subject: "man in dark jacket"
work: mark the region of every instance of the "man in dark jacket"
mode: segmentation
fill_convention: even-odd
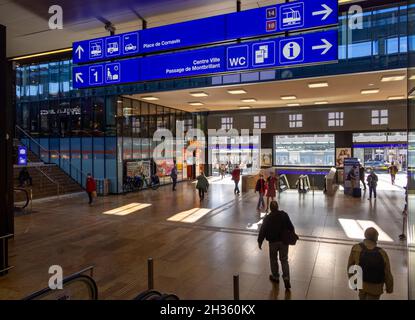
[[[265,203],[264,198],[266,186],[266,182],[262,173],[259,175],[259,179],[257,180],[255,189],[255,193],[258,192],[259,194],[259,198],[257,206],[257,210],[260,211],[261,207],[264,208],[265,208]]]
[[[291,289],[290,280],[290,276],[288,258],[289,245],[283,242],[283,232],[287,230],[295,232],[294,227],[287,213],[279,209],[279,205],[276,201],[272,201],[270,205],[271,213],[265,217],[258,236],[258,244],[260,249],[262,249],[262,244],[265,238],[269,243],[270,264],[272,273],[270,276],[270,280],[279,284],[279,275],[278,254],[281,264],[284,283],[287,290]]]

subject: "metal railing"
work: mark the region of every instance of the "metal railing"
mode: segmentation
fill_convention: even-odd
[[[25,194],[25,196],[24,205],[20,207],[15,206],[14,208],[18,210],[23,210],[28,207],[29,204],[31,204],[31,212],[32,210],[32,204],[33,196],[31,188],[29,191],[23,188],[14,188],[14,192],[20,192]]]
[[[14,268],[14,266],[7,266],[7,260],[6,255],[8,252],[8,247],[7,242],[9,238],[13,237],[13,234],[6,234],[8,235],[0,236],[0,238],[2,249],[2,257],[0,257],[2,260],[2,266],[5,266],[5,268],[1,270],[0,271],[0,276],[1,276],[7,273],[10,269]]]
[[[40,187],[43,188],[43,177],[44,177],[50,182],[56,186],[57,192],[57,197],[59,198],[61,192],[63,188],[61,187],[60,183],[56,181],[45,172],[39,167],[33,167],[41,174]]]
[[[16,133],[15,137],[19,139],[30,151],[34,153],[44,162],[43,158],[42,153],[47,154],[48,163],[52,163],[56,164],[71,177],[83,187],[87,178],[87,174],[77,167],[73,165],[71,161],[64,156],[57,150],[49,150],[43,146],[30,135],[27,131],[20,127],[21,126],[15,125]],[[97,186],[104,185],[105,179],[95,179],[97,183]],[[53,158],[57,158],[59,160],[59,164],[49,161]],[[20,135],[28,139],[29,143],[27,145]],[[69,170],[64,169],[69,167]]]
[[[69,276],[64,278],[62,282],[63,288],[62,290],[54,290],[48,287],[38,291],[22,299],[23,300],[98,300],[98,289],[95,281],[93,278],[93,273],[94,265],[84,269]],[[86,297],[83,297],[83,295],[86,291]],[[88,271],[90,275],[85,275]]]

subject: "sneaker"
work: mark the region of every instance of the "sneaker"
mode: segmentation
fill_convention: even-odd
[[[284,280],[285,289],[287,290],[291,289],[291,285],[289,280]]]
[[[279,278],[272,275],[269,276],[270,281],[274,282],[275,283],[279,283]]]

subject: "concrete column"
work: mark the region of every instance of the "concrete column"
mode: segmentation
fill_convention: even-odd
[[[14,232],[13,192],[13,165],[12,161],[13,131],[14,117],[11,102],[11,68],[9,68],[6,58],[6,28],[0,24],[0,111],[1,115],[0,120],[0,237]],[[7,242],[4,247],[1,239],[0,241],[0,270],[5,269],[8,265],[8,249]]]

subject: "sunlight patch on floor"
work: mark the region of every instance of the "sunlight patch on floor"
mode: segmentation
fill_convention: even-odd
[[[139,211],[143,209],[151,206],[151,204],[137,203],[133,203],[117,208],[104,212],[103,213],[103,214],[108,215],[112,215],[123,216]]]
[[[194,208],[189,210],[178,213],[171,217],[166,220],[169,221],[178,222],[189,223],[194,223],[196,222],[209,213],[212,209],[206,208]]]
[[[393,242],[393,239],[385,232],[374,222],[369,220],[365,220],[343,219],[338,219],[347,237],[351,239],[364,240],[364,233],[367,228],[372,227],[378,231],[379,235],[379,241],[384,242]]]

